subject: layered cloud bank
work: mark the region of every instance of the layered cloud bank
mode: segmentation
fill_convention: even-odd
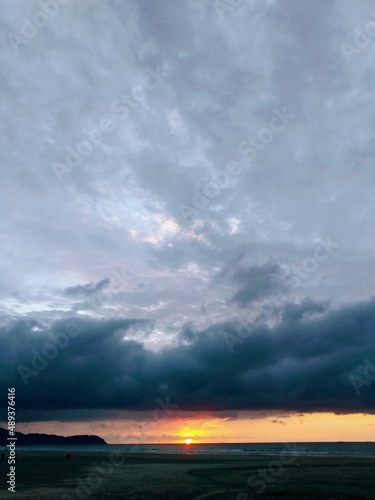
[[[95,415],[95,409],[153,410],[157,400],[166,402],[179,411],[274,410],[292,411],[375,412],[375,392],[372,383],[375,379],[375,343],[375,300],[332,311],[328,311],[311,303],[299,306],[291,305],[284,309],[282,321],[272,328],[260,324],[253,326],[233,321],[214,325],[203,331],[194,331],[189,325],[182,331],[176,344],[158,352],[146,349],[141,343],[127,339],[127,333],[140,321],[136,320],[95,320],[76,318],[56,322],[47,329],[40,328],[36,322],[20,320],[1,330],[2,346],[1,354],[2,390],[6,391],[6,386],[16,386],[19,405],[19,418],[29,410],[36,410],[42,413],[60,409],[92,409]]]

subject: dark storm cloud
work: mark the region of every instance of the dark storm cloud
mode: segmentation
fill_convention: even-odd
[[[92,295],[103,290],[109,286],[110,280],[108,279],[104,279],[94,284],[95,283],[90,283],[83,285],[78,285],[74,287],[70,287],[66,288],[63,292],[66,296],[77,297],[87,297]]]
[[[284,307],[282,317],[285,322],[292,321],[296,321],[320,314],[325,312],[328,307],[328,303],[318,303],[309,299],[299,304],[288,304]]]
[[[241,307],[245,307],[253,301],[263,298],[276,291],[281,285],[280,275],[281,275],[279,267],[276,265],[270,265],[246,267],[240,266],[231,271],[233,281],[237,283],[239,287],[238,291],[233,296],[231,300],[238,303]]]
[[[87,417],[87,409],[128,410],[153,410],[157,398],[178,406],[178,410],[200,411],[267,410],[298,411],[373,412],[375,407],[375,391],[371,384],[363,388],[361,395],[357,395],[349,378],[365,360],[375,358],[375,300],[328,312],[321,318],[307,319],[299,314],[286,314],[283,322],[271,329],[265,326],[257,326],[248,337],[238,343],[230,354],[223,337],[223,332],[238,337],[236,321],[214,325],[203,331],[193,333],[190,325],[185,328],[185,342],[158,352],[149,351],[141,344],[125,337],[138,320],[121,320],[101,321],[75,318],[55,323],[46,331],[36,322],[21,320],[1,330],[1,350],[2,393],[10,386],[16,386],[20,419],[30,411],[84,410]],[[57,333],[68,331],[68,345],[61,349],[41,370],[40,354],[53,352],[45,347]],[[35,370],[28,375],[27,368]]]

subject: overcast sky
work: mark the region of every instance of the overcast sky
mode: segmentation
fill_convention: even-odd
[[[21,421],[47,420],[60,414],[69,419],[93,418],[95,410],[111,417],[116,410],[151,411],[157,398],[173,401],[181,411],[374,411],[374,387],[365,387],[360,397],[354,389],[349,375],[360,372],[366,356],[375,361],[374,232],[374,61],[375,15],[373,0],[185,0],[86,0],[57,2],[6,0],[1,11],[0,92],[1,221],[0,232],[1,277],[2,405],[7,386],[18,388]],[[32,364],[56,332],[64,332],[68,343],[39,371]]]

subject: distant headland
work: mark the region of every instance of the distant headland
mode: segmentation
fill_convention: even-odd
[[[16,445],[21,446],[55,445],[107,445],[105,440],[95,435],[81,435],[67,436],[67,437],[50,434],[42,434],[36,433],[24,434],[20,432],[15,432],[14,438],[17,438]],[[0,427],[0,446],[6,446],[10,441],[8,440],[9,436],[8,430]]]

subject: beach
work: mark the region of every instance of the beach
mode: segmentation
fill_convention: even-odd
[[[153,454],[90,452],[72,453],[71,459],[61,452],[31,451],[18,451],[16,463],[16,493],[7,492],[6,478],[9,468],[6,457],[0,459],[1,484],[0,499],[23,499],[58,500],[84,499],[143,500],[149,499],[172,500],[182,499],[193,500],[215,499],[244,500],[255,498],[322,499],[375,499],[375,458],[296,456],[235,456],[180,454]]]

